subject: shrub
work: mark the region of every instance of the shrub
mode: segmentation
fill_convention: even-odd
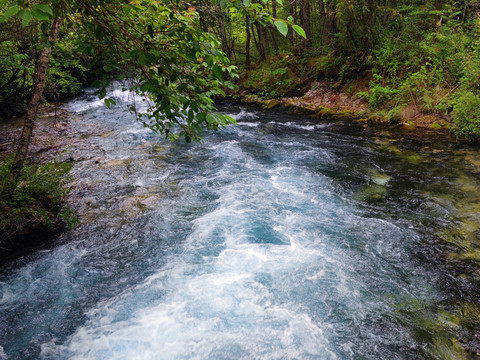
[[[65,162],[60,163],[50,162],[40,165],[33,165],[25,166],[17,180],[13,180],[9,172],[14,158],[9,158],[0,162],[0,242],[7,238],[11,239],[16,233],[30,226],[39,226],[52,230],[64,220],[70,227],[76,220],[70,208],[65,205],[64,200],[68,190],[63,186],[70,177],[66,176],[72,167],[71,163]]]
[[[480,137],[480,97],[471,91],[461,91],[457,97],[453,101],[453,107],[452,116],[454,123],[454,131],[459,135],[464,136],[467,138],[475,138]]]
[[[370,88],[368,92],[358,92],[357,96],[364,98],[368,101],[369,106],[372,108],[377,108],[381,106],[385,105],[393,101],[395,102],[396,98],[399,94],[399,90],[389,86],[383,84],[383,78],[377,74],[373,74],[373,79],[370,83]]]

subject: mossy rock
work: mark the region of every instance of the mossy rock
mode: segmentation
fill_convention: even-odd
[[[413,121],[409,120],[402,123],[402,129],[408,131],[412,131],[416,129],[416,125]]]
[[[275,99],[270,99],[272,100],[267,100],[263,102],[263,105],[264,109],[268,110],[273,109],[273,108],[278,106],[282,104],[281,103],[280,101]]]
[[[371,121],[370,120],[369,118],[368,118],[362,117],[355,120],[356,124],[357,123],[365,124]]]
[[[329,117],[335,120],[356,121],[360,118],[364,118],[364,113],[358,113],[354,111],[350,110],[346,110],[331,108],[324,106],[318,106],[316,110],[316,115],[323,117]]]
[[[439,130],[443,129],[443,126],[437,121],[433,122],[429,127],[430,129],[435,130]]]

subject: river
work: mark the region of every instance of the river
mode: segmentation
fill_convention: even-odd
[[[415,359],[456,358],[463,350],[449,340],[452,336],[435,329],[439,323],[455,322],[445,314],[460,302],[475,299],[474,274],[455,266],[472,252],[460,242],[479,237],[478,193],[480,156],[477,149],[433,139],[426,141],[324,121],[224,104],[220,109],[236,118],[239,124],[214,133],[206,133],[202,143],[171,143],[141,125],[121,104],[110,111],[90,93],[65,105],[68,110],[78,115],[69,124],[75,139],[67,154],[76,160],[72,173],[70,205],[78,214],[80,225],[57,238],[55,246],[26,256],[0,269],[0,359]]]

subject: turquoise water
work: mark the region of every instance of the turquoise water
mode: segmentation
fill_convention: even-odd
[[[434,249],[426,250],[435,237],[436,225],[452,221],[448,206],[430,190],[455,181],[443,174],[446,154],[417,149],[401,156],[389,142],[360,134],[356,130],[278,113],[267,113],[229,105],[222,108],[240,123],[217,133],[207,134],[201,144],[170,143],[139,124],[121,106],[108,111],[89,94],[68,104],[68,109],[80,116],[71,120],[75,140],[67,156],[74,156],[71,205],[79,215],[80,225],[59,238],[55,247],[35,253],[3,268],[0,277],[0,359],[424,359],[433,358],[429,346],[413,335],[417,326],[398,309],[406,303],[435,304],[448,299],[452,292],[445,292],[446,276]]]

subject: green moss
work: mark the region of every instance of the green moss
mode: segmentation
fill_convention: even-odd
[[[375,183],[362,186],[355,194],[355,198],[361,201],[374,202],[383,199],[387,194],[387,189],[384,185],[380,185]]]
[[[372,182],[378,185],[382,186],[386,186],[388,183],[390,181],[391,177],[385,174],[383,174],[379,172],[375,169],[372,169],[369,171],[369,175]]]
[[[436,359],[449,360],[454,360],[470,359],[466,345],[470,340],[470,338],[475,336],[475,332],[479,324],[479,306],[466,303],[461,303],[456,305],[447,310],[443,306],[439,305],[428,304],[420,299],[414,298],[407,298],[395,299],[392,297],[391,299],[396,310],[395,320],[406,327],[416,342],[422,344],[428,355]]]
[[[443,126],[438,122],[436,121],[432,123],[429,127],[430,129],[435,130],[439,130],[443,129]]]
[[[318,106],[316,109],[316,114],[322,117],[327,117],[336,120],[353,121],[351,122],[357,121],[360,119],[364,119],[365,114],[360,112],[356,112],[351,110],[341,109],[330,108],[325,106]]]
[[[416,125],[413,121],[409,120],[402,122],[402,129],[408,131],[414,131],[416,129]]]
[[[264,108],[268,110],[271,109],[272,109],[277,106],[281,104],[280,103],[278,100],[272,99],[270,100],[268,100],[264,101]]]

